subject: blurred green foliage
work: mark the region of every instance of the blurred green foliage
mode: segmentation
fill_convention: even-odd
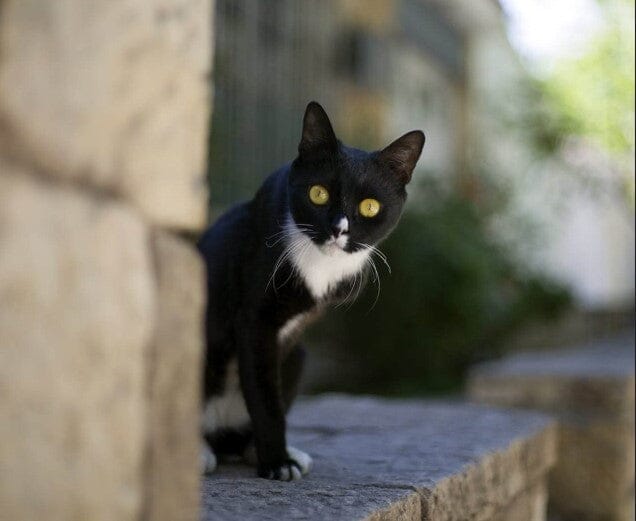
[[[334,378],[316,390],[390,394],[395,395],[428,394],[458,390],[469,366],[476,362],[499,354],[510,334],[531,321],[555,319],[571,302],[567,290],[540,275],[524,271],[514,260],[509,247],[498,242],[489,228],[489,220],[498,210],[501,198],[492,198],[488,207],[429,182],[419,188],[426,195],[424,204],[417,204],[418,208],[405,213],[398,227],[382,247],[388,258],[392,271],[389,276],[380,259],[375,258],[381,277],[381,292],[377,299],[377,284],[370,280],[366,291],[351,308],[343,312],[333,311],[320,329],[320,341],[338,350],[341,359],[352,366],[346,379]]]
[[[530,79],[527,85],[521,87],[526,93],[526,109],[525,128],[532,133],[533,142],[539,151],[548,154],[555,152],[566,136],[579,136],[592,141],[613,156],[632,155],[634,150],[634,117],[635,61],[634,0],[604,0],[599,2],[604,19],[602,29],[590,38],[586,45],[577,55],[561,60],[544,77]]]

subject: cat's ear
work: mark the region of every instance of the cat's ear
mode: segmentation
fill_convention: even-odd
[[[405,184],[409,182],[414,169],[422,151],[425,141],[425,137],[422,131],[416,130],[407,133],[394,141],[378,153],[378,159],[380,163],[387,167]]]
[[[302,137],[298,147],[299,154],[302,156],[323,152],[334,152],[337,148],[337,140],[328,117],[321,105],[314,101],[308,104],[304,115],[303,122]]]

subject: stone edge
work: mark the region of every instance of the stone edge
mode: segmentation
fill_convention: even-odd
[[[373,513],[366,517],[364,521],[416,520],[429,521],[461,521],[465,519],[484,520],[492,518],[505,509],[525,493],[547,478],[549,470],[555,465],[557,457],[557,423],[551,420],[547,425],[527,438],[513,440],[504,450],[488,454],[476,462],[468,465],[459,473],[442,480],[431,489],[424,487],[414,487],[414,492],[401,498],[382,510]]]

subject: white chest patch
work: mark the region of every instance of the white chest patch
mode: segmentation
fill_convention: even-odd
[[[291,253],[290,260],[305,282],[313,297],[318,300],[322,298],[340,282],[360,272],[366,263],[370,253],[369,249],[363,249],[352,253],[344,252],[338,244],[346,244],[347,236],[341,236],[337,242],[319,247],[305,234],[293,224],[292,225],[297,231],[290,236]]]
[[[202,424],[204,432],[210,433],[220,428],[232,428],[243,427],[249,423],[250,419],[240,387],[237,362],[234,360],[228,363],[224,391],[222,395],[212,397],[207,402],[203,411]]]

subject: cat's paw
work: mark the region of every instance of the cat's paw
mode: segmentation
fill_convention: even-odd
[[[292,481],[301,479],[302,473],[300,466],[295,460],[287,459],[280,464],[266,465],[259,464],[257,468],[257,473],[259,477],[267,479],[283,481]]]
[[[208,443],[203,443],[201,447],[200,456],[200,466],[201,474],[206,475],[213,473],[217,466],[217,459],[214,453],[207,444]]]
[[[288,446],[287,449],[288,457],[296,462],[301,470],[301,474],[304,475],[308,474],[313,464],[313,461],[310,455],[292,446]]]
[[[284,481],[290,481],[297,480],[308,473],[311,468],[313,462],[311,457],[307,454],[293,447],[287,447],[287,458],[282,464],[268,465],[258,465],[258,476],[263,478]]]

